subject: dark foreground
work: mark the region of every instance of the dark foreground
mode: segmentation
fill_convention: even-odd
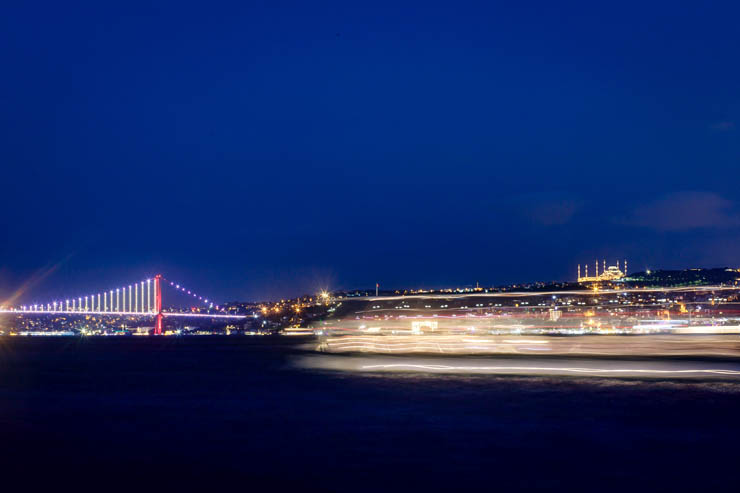
[[[737,479],[740,442],[740,381],[668,381],[588,378],[344,373],[296,368],[302,352],[296,341],[284,338],[30,339],[0,339],[0,463],[3,484],[19,478],[29,492],[42,483],[60,491],[101,491],[124,488],[139,491],[202,488],[206,491],[401,491],[549,489],[591,491],[732,489]]]

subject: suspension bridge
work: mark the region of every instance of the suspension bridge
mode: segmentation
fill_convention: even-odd
[[[221,306],[175,282],[165,279],[160,273],[143,281],[89,295],[61,299],[39,304],[4,307],[0,307],[0,313],[26,314],[31,315],[55,314],[142,317],[154,317],[155,321],[153,335],[163,334],[163,317],[198,317],[224,319],[245,319],[247,315],[226,314]],[[186,311],[164,310],[163,305],[162,287],[168,285],[181,295],[199,305]]]

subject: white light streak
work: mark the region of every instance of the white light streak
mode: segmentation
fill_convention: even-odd
[[[379,364],[377,365],[364,365],[359,368],[363,370],[409,370],[413,371],[422,370],[439,372],[450,371],[477,372],[538,372],[553,373],[562,372],[596,374],[606,374],[627,373],[646,374],[667,375],[674,374],[678,375],[685,374],[711,374],[740,376],[740,371],[723,369],[700,369],[666,370],[635,368],[620,368],[616,369],[594,368],[564,367],[509,366],[462,366],[419,364]]]

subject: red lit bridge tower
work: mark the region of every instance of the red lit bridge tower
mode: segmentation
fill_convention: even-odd
[[[216,304],[215,309],[218,313],[213,313],[214,304],[205,298],[171,281],[167,281],[160,273],[144,280],[121,287],[98,292],[90,295],[38,304],[23,306],[12,306],[0,305],[0,314],[12,313],[19,317],[24,316],[53,315],[63,314],[70,316],[109,316],[124,317],[128,320],[153,320],[154,326],[150,330],[152,335],[164,335],[164,317],[201,317],[214,320],[228,320],[247,319],[247,314],[228,314]],[[167,282],[183,296],[188,296],[191,301],[203,303],[206,308],[202,310],[192,307],[188,310],[172,310],[164,311],[163,298],[163,282]],[[152,279],[154,284],[152,291]]]
[[[154,335],[162,335],[163,331],[162,297],[162,274],[157,274],[154,279],[155,304],[156,318],[154,330]]]

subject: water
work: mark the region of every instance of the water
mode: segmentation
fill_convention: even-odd
[[[692,489],[727,486],[735,482],[739,430],[740,380],[716,379],[674,380],[390,372],[379,373],[333,370],[307,365],[303,342],[292,338],[203,337],[197,338],[0,338],[0,444],[3,481],[16,476],[29,488],[52,479],[60,485],[67,481],[80,491],[122,487],[138,490],[200,488],[270,491],[448,491],[526,488],[623,491],[627,489]]]

